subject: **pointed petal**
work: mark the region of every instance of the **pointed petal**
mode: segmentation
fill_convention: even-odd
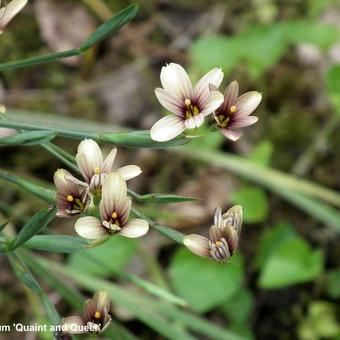
[[[210,255],[209,240],[201,235],[192,234],[184,237],[183,243],[188,249],[194,253],[199,256],[208,257],[210,257]]]
[[[111,215],[116,209],[114,202],[112,198],[102,197],[102,198],[99,205],[99,210],[102,222],[103,221],[109,221],[111,217]]]
[[[112,171],[113,170],[113,166],[115,158],[117,153],[117,149],[115,148],[113,148],[108,155],[105,160],[102,167],[102,172],[104,173],[108,173]]]
[[[222,215],[222,211],[220,207],[216,208],[214,216],[214,225],[218,227],[221,227],[223,224]]]
[[[126,166],[125,166],[115,170],[115,172],[119,173],[124,179],[126,181],[130,179],[134,178],[141,174],[142,172],[141,168],[135,165],[128,165]]]
[[[242,135],[243,134],[242,132],[229,129],[225,129],[224,128],[220,129],[224,136],[233,141],[237,141]]]
[[[208,98],[204,103],[201,112],[204,116],[206,116],[212,113],[220,107],[224,100],[224,98],[223,94],[217,91],[212,91],[214,92],[210,92],[210,95],[206,98]]]
[[[223,238],[222,229],[217,226],[213,225],[210,229],[209,232],[209,236],[211,241],[214,243],[217,241],[221,240],[222,236]]]
[[[163,107],[164,107],[171,112],[178,115],[182,115],[183,100],[176,99],[163,89],[161,88],[156,88],[155,91],[156,96],[159,101]]]
[[[163,142],[168,141],[175,138],[185,130],[185,127],[184,122],[181,117],[174,115],[170,115],[164,117],[154,124],[152,128],[151,129],[150,134],[152,139],[159,142]]]
[[[86,181],[89,183],[97,167],[101,172],[103,165],[103,160],[102,153],[98,145],[94,140],[90,139],[85,139],[80,143],[78,147],[78,151],[76,156],[76,160],[78,167]]]
[[[237,117],[250,115],[257,107],[260,103],[262,98],[262,96],[259,92],[255,91],[251,91],[244,94],[238,98],[235,104],[237,108],[237,112],[236,113]]]
[[[95,303],[97,312],[98,311],[104,311],[104,310],[108,311],[110,307],[110,300],[109,296],[106,291],[99,291],[94,294],[93,299]]]
[[[106,198],[114,200],[115,204],[116,205],[124,199],[126,198],[127,194],[127,188],[126,183],[122,176],[118,173],[114,172],[112,172],[106,176],[102,189],[102,198]]]
[[[237,81],[233,81],[228,85],[224,94],[224,102],[223,106],[224,110],[225,110],[235,104],[238,96],[239,90],[239,85]]]
[[[101,238],[105,236],[107,236],[107,234],[104,228],[102,227],[101,222],[98,218],[91,216],[88,216],[80,218],[76,221],[75,228],[77,234],[84,238],[89,239],[93,239],[93,240]]]
[[[223,75],[224,75],[221,69],[219,68],[214,68],[201,78],[196,85],[194,89],[194,93],[195,99],[200,102],[198,103],[203,103],[207,101],[209,97],[211,91],[209,87],[211,85],[215,88],[217,89],[220,85],[223,79]]]
[[[168,94],[174,98],[179,101],[185,100],[186,98],[191,99],[193,95],[193,91],[191,82],[189,77],[183,67],[178,64],[174,63],[170,63],[169,65],[162,67],[161,73],[160,77],[162,85],[164,89]]]
[[[232,121],[228,127],[232,129],[236,128],[240,128],[252,125],[258,121],[258,117],[254,116],[243,116],[239,118],[236,118],[233,120]]]
[[[6,1],[5,6],[0,9],[0,34],[4,28],[21,9],[27,4],[27,0],[14,0],[12,1],[6,5]],[[2,6],[2,1],[1,4]]]
[[[140,219],[135,219],[130,221],[122,228],[122,230],[117,234],[130,238],[135,238],[140,237],[144,235],[148,232],[149,228],[149,225],[147,221]]]
[[[80,316],[72,316],[64,318],[61,321],[63,326],[63,330],[65,333],[74,334],[81,334],[86,332],[82,331],[83,327],[84,329],[85,324],[83,320]]]

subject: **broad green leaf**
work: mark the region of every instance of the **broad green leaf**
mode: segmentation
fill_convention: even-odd
[[[57,209],[49,207],[38,212],[29,219],[19,232],[15,239],[10,243],[9,248],[10,250],[14,250],[26,242],[34,236],[42,231],[53,218],[55,217]]]
[[[282,242],[275,250],[264,264],[261,271],[259,281],[259,287],[266,289],[277,289],[300,283],[309,282],[321,274],[323,267],[323,253],[319,250],[313,250],[303,238],[295,237]]]
[[[32,249],[54,253],[71,253],[79,251],[83,249],[88,245],[88,241],[79,237],[75,237],[63,235],[37,235],[32,238],[26,242],[23,246],[28,249]]]
[[[79,50],[82,52],[86,51],[94,45],[103,40],[119,29],[133,19],[136,15],[140,6],[136,2],[111,17],[110,19],[105,22],[93,33],[92,33],[80,47]]]
[[[185,249],[179,249],[176,253],[171,262],[170,269],[170,275],[171,281],[177,293],[186,300],[189,305],[196,311],[201,313],[206,312],[226,302],[241,286],[243,278],[243,268],[240,255],[234,256],[229,264],[224,264],[217,263],[209,259],[202,258],[195,255]]]
[[[258,165],[268,166],[270,165],[271,157],[274,150],[274,146],[269,140],[265,140],[258,143],[248,156],[248,159],[255,163],[260,164]]]
[[[98,246],[79,252],[72,254],[69,260],[69,267],[75,269],[83,271],[85,273],[101,276],[109,276],[120,270],[130,261],[136,250],[137,244],[134,240],[119,236],[111,237],[104,243]]]
[[[2,145],[7,146],[18,145],[22,145],[29,146],[44,143],[49,141],[55,138],[56,134],[52,131],[45,130],[47,131],[27,131],[19,133],[16,134],[8,137],[2,138],[0,138],[0,146]]]
[[[333,270],[332,270],[327,273],[327,292],[330,297],[334,299],[336,299],[340,297],[340,268],[338,268]]]
[[[255,187],[246,187],[246,188],[236,191],[232,193],[230,198],[232,203],[241,205],[243,208],[243,219],[245,223],[257,223],[262,222],[266,219],[268,215],[269,209],[268,199],[266,194],[263,189]]]
[[[339,339],[340,335],[340,325],[337,319],[336,305],[325,301],[313,301],[308,307],[308,313],[305,319],[301,321],[299,325],[298,332],[299,339],[303,340],[318,339]]]
[[[233,325],[240,325],[245,326],[249,321],[254,308],[254,298],[250,290],[245,288],[241,288],[226,302],[221,304],[220,308],[222,311],[228,318]]]
[[[273,228],[264,231],[259,242],[256,254],[255,261],[257,268],[259,268],[264,265],[264,264],[272,255],[281,244],[290,239],[295,238],[297,234],[293,226],[285,223],[279,223]]]

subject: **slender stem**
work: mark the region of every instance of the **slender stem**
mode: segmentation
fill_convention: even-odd
[[[303,175],[307,173],[311,167],[316,154],[322,149],[326,142],[328,137],[333,133],[339,125],[340,121],[340,115],[336,112],[326,123],[315,137],[312,142],[301,156],[297,160],[294,165],[292,170],[294,174]]]

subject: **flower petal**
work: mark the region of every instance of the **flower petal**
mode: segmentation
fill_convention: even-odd
[[[197,128],[203,124],[204,122],[204,117],[201,113],[197,115],[185,120],[184,123],[186,128],[189,129]]]
[[[123,178],[126,181],[135,177],[136,177],[142,173],[142,172],[141,168],[135,165],[128,165],[126,166],[125,166],[115,170],[115,172],[119,173]]]
[[[108,155],[105,160],[102,167],[102,172],[104,173],[108,173],[112,171],[113,170],[113,166],[115,158],[117,153],[117,149],[115,148],[113,148]]]
[[[194,96],[197,101],[199,101],[199,103],[203,103],[207,101],[209,97],[210,93],[209,85],[213,85],[211,86],[218,88],[220,85],[223,79],[223,75],[224,75],[221,69],[219,68],[214,68],[201,78],[196,85],[194,89]]]
[[[79,316],[71,316],[69,317],[64,318],[61,320],[63,327],[63,332],[71,334],[81,334],[86,332],[83,330],[85,325],[84,320]]]
[[[217,207],[215,211],[214,218],[214,225],[218,227],[219,227],[223,226],[222,211],[223,210],[219,207]]]
[[[182,118],[176,115],[170,115],[164,117],[154,124],[152,128],[151,129],[150,134],[152,139],[159,142],[163,142],[168,141],[175,138],[185,130],[185,127],[184,122]]]
[[[190,235],[185,236],[183,240],[184,245],[191,251],[197,255],[205,257],[210,257],[210,255],[209,240],[203,236],[194,234],[190,234]]]
[[[76,159],[77,164],[85,180],[89,183],[97,167],[101,172],[103,165],[103,160],[102,153],[98,145],[94,140],[90,139],[85,139],[79,144]]]
[[[205,117],[206,116],[212,113],[217,109],[220,107],[224,100],[224,98],[223,94],[218,91],[212,91],[209,96],[208,96],[206,101],[205,101],[203,106],[201,110],[201,115],[202,113]]]
[[[114,172],[112,172],[106,176],[102,189],[102,198],[106,198],[114,200],[114,201],[116,205],[124,199],[127,195],[127,188],[126,183],[122,176],[118,173]]]
[[[159,101],[163,107],[164,107],[171,112],[176,114],[178,115],[182,115],[183,100],[182,99],[180,100],[173,97],[167,92],[164,89],[160,88],[156,88],[155,91],[156,96]]]
[[[6,5],[6,1],[5,6],[0,9],[0,32],[1,34],[4,28],[21,9],[27,4],[27,0],[14,0],[12,1]]]
[[[162,67],[161,73],[160,77],[162,85],[165,91],[171,96],[177,100],[181,101],[187,99],[185,98],[191,99],[193,95],[193,91],[191,82],[189,77],[183,67],[178,64],[174,63],[170,63],[169,65]]]
[[[130,238],[135,238],[140,237],[144,235],[148,232],[149,228],[149,223],[145,220],[139,219],[135,219],[130,221],[122,228],[122,230],[117,234]]]
[[[235,104],[235,105],[237,109],[236,113],[237,117],[241,116],[250,115],[257,107],[260,103],[262,98],[262,96],[259,92],[255,91],[251,91],[244,94],[238,98]]]
[[[93,239],[93,240],[101,238],[105,236],[107,236],[107,234],[104,228],[102,227],[101,222],[98,218],[91,216],[88,216],[80,218],[76,221],[75,228],[77,234],[84,238],[89,239]]]
[[[225,137],[233,141],[237,141],[242,135],[243,133],[239,131],[228,129],[222,128],[220,129],[219,129]]]
[[[239,118],[237,117],[233,120],[232,121],[228,127],[232,129],[236,128],[240,128],[252,125],[258,121],[258,117],[254,116],[243,116]]]
[[[237,81],[233,81],[228,85],[224,94],[224,100],[223,107],[224,111],[229,108],[236,103],[239,91],[239,85]]]

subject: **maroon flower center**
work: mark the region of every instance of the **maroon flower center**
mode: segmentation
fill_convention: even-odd
[[[218,125],[223,128],[227,127],[229,124],[232,118],[232,116],[236,111],[237,113],[237,109],[236,105],[233,105],[229,107],[224,111],[218,111],[216,116],[218,121]]]
[[[200,112],[200,110],[197,104],[198,103],[193,103],[190,99],[186,98],[184,101],[184,108],[183,106],[184,115],[185,119],[189,119],[199,114]]]
[[[80,197],[74,197],[74,196],[69,194],[66,198],[67,202],[69,202],[69,206],[68,210],[73,211],[83,211],[84,209],[84,204],[81,199]]]

